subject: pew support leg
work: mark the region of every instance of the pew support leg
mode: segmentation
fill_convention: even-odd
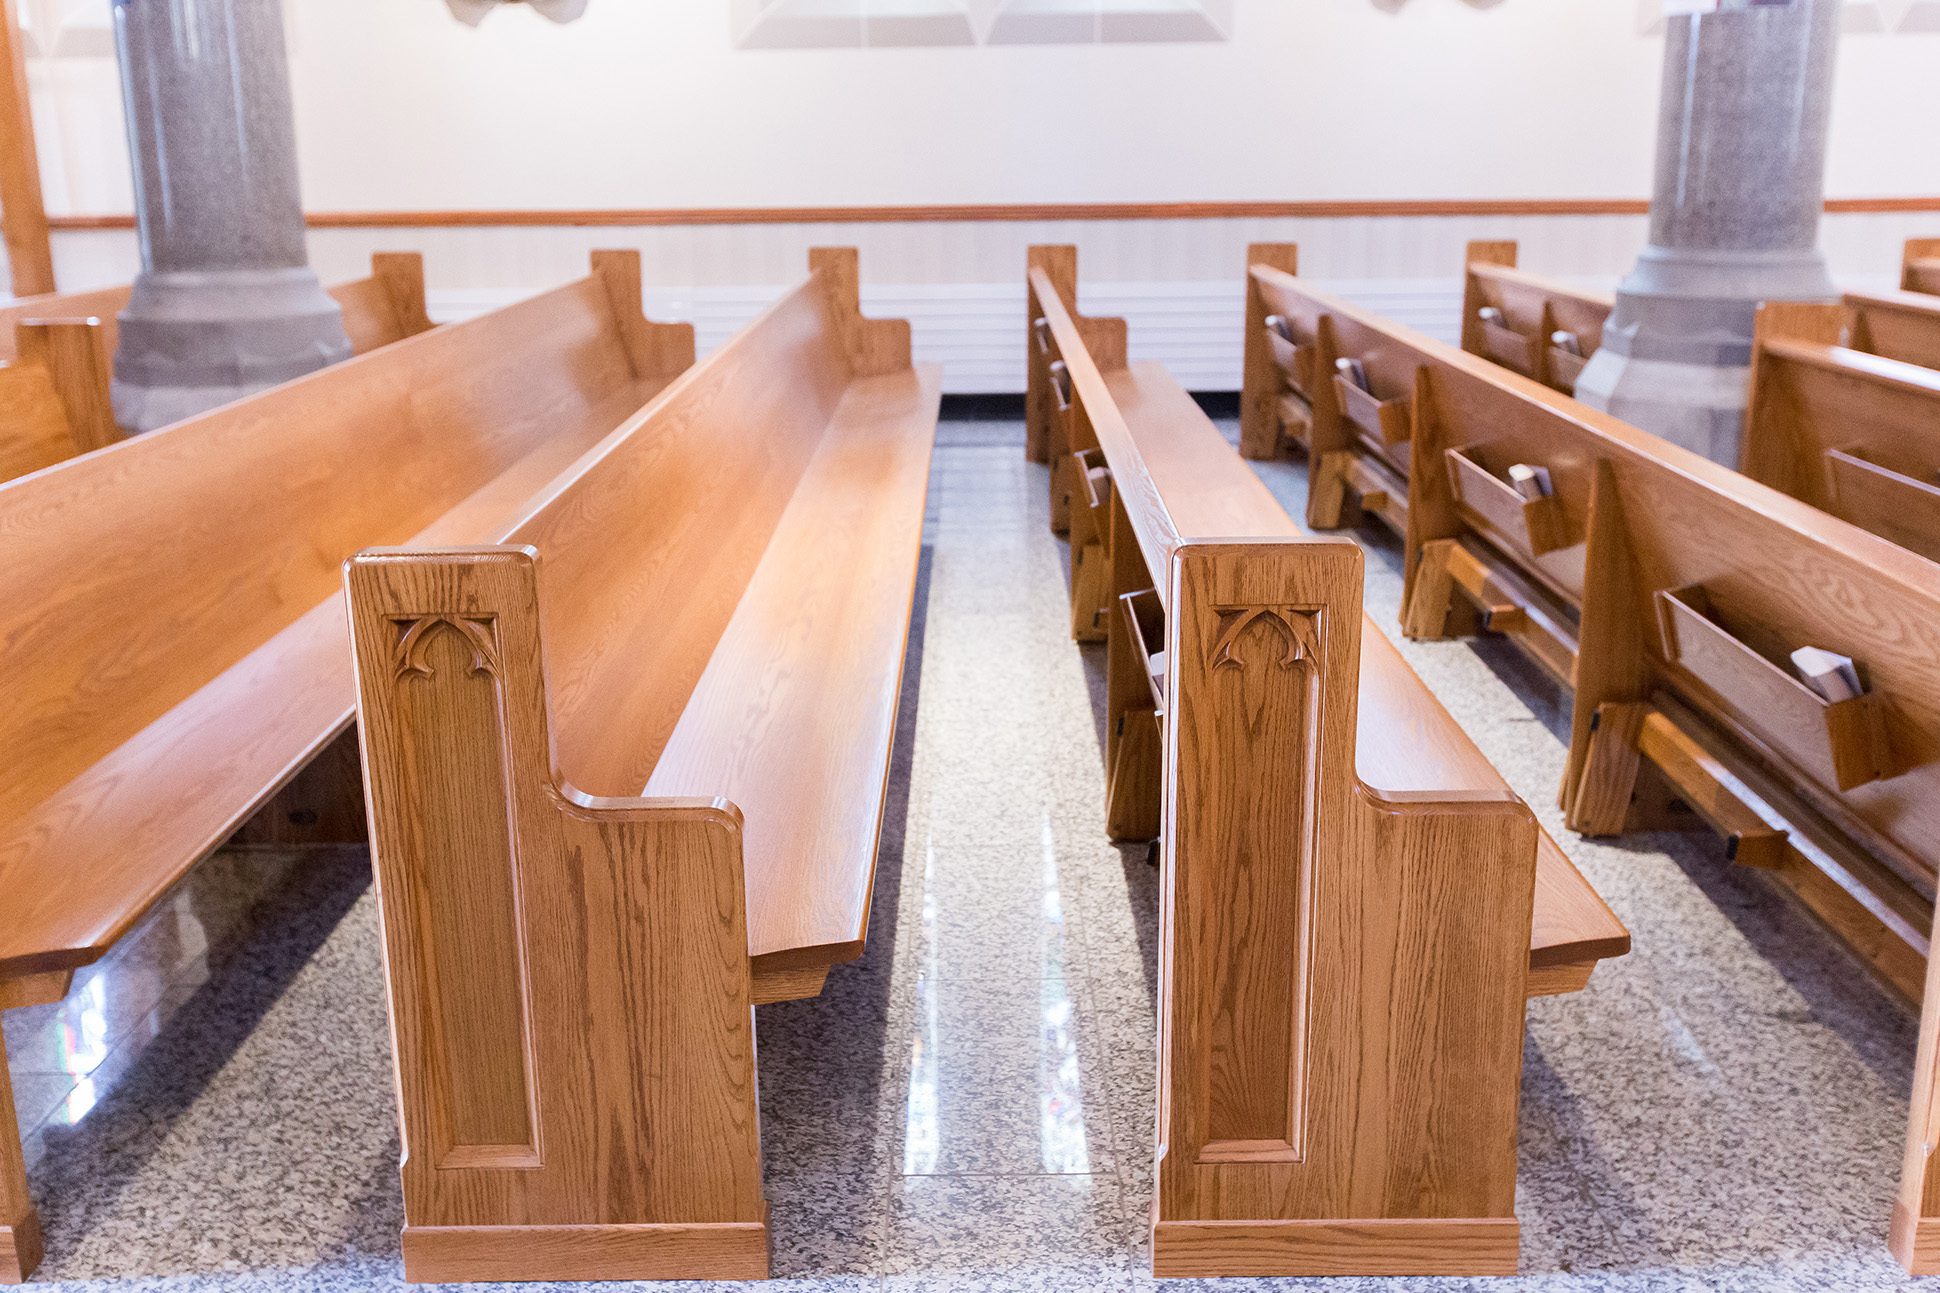
[[[1316,529],[1336,529],[1342,526],[1348,498],[1348,482],[1354,455],[1351,450],[1332,450],[1320,454],[1312,460],[1306,521],[1310,527]]]
[[[25,1156],[6,1059],[4,1040],[0,1040],[0,1284],[21,1284],[31,1276],[43,1258],[39,1218],[32,1201],[25,1169]]]
[[[1598,705],[1592,720],[1588,749],[1579,781],[1568,806],[1567,824],[1578,833],[1593,836],[1621,835],[1628,820],[1640,763],[1639,732],[1651,706],[1640,702],[1615,702]]]
[[[1440,640],[1448,635],[1448,626],[1456,595],[1456,591],[1449,564],[1450,550],[1456,546],[1457,540],[1443,539],[1424,544],[1414,573],[1407,605],[1403,617],[1403,631],[1407,637],[1418,640]]]

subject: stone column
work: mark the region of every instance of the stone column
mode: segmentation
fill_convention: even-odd
[[[1841,0],[1766,0],[1752,7],[1668,19],[1649,240],[1634,269],[1621,283],[1603,345],[1577,381],[1578,398],[1727,465],[1736,466],[1747,398],[1755,309],[1760,301],[1831,299],[1837,296],[1817,247],[1832,76]]]
[[[113,0],[143,265],[121,317],[112,388],[116,419],[130,433],[154,429],[342,360],[351,354],[340,311],[309,267],[296,166],[293,118],[281,0]]]

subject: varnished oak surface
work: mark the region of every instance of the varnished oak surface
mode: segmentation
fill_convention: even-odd
[[[1927,951],[1919,932],[1933,898],[1940,818],[1940,566],[1874,534],[1470,356],[1391,325],[1384,331],[1427,375],[1417,463],[1456,449],[1549,468],[1564,527],[1582,546],[1540,557],[1456,499],[1446,473],[1417,470],[1410,479],[1410,631],[1430,631],[1425,596],[1446,597],[1423,573],[1446,540],[1480,538],[1490,560],[1532,578],[1580,616],[1571,765],[1561,798],[1572,827],[1602,834],[1625,828],[1638,755],[1657,715],[1723,734],[1715,748],[1700,738],[1684,744],[1720,765],[1687,783],[1731,798],[1709,810],[1759,840],[1773,833],[1731,785],[1759,786],[1758,799],[1796,805],[1785,826],[1814,837],[1760,850],[1778,862],[1772,872],[1904,991],[1907,967]],[[1854,437],[1886,406],[1924,394],[1932,375],[1885,359],[1835,350],[1839,317],[1790,305],[1776,311],[1810,335],[1762,346],[1757,371],[1764,408],[1798,410],[1830,374],[1845,398],[1824,400],[1822,424]],[[1894,1245],[1902,1260],[1920,1268],[1940,1196],[1930,1154],[1940,1139],[1940,1000],[1931,956]],[[1785,682],[1784,652],[1810,644],[1854,657],[1885,727],[1887,771],[1855,785],[1838,723]],[[1277,270],[1257,265],[1251,273],[1268,297],[1332,317],[1338,309]],[[1685,647],[1661,615],[1665,596],[1703,607],[1698,648]],[[1759,472],[1805,471],[1806,456],[1769,437],[1755,448]]]
[[[119,313],[126,305],[130,289],[124,285],[73,293],[42,295],[0,306],[0,483],[120,440],[112,415],[110,385]],[[345,327],[356,354],[365,354],[433,327],[426,313],[422,258],[414,253],[377,253],[372,256],[373,275],[329,289],[342,310]]]
[[[1123,422],[1124,445],[1134,448],[1176,531],[1191,534],[1298,538],[1302,532],[1251,469],[1245,466],[1216,427],[1158,363],[1143,363],[1101,375]],[[1439,703],[1390,640],[1369,619],[1362,632],[1356,749],[1356,774],[1376,793],[1394,798],[1465,793],[1481,797],[1513,798],[1499,773]],[[1530,958],[1532,969],[1622,955],[1630,949],[1628,930],[1546,833],[1540,835]],[[1119,433],[1108,418],[1099,418],[1101,441]]]
[[[812,251],[812,276],[533,497],[501,546],[366,549],[346,566],[405,1149],[405,1275],[412,1281],[762,1277],[767,1272],[767,1221],[755,1080],[752,1003],[818,992],[830,963],[860,954],[867,922],[940,394],[937,371],[910,367],[907,324],[861,317],[854,251]]]
[[[223,409],[0,487],[0,538],[11,558],[0,574],[0,663],[14,681],[13,702],[0,710],[0,748],[20,774],[0,788],[0,884],[11,918],[0,925],[0,975],[71,966],[97,958],[162,893],[348,723],[354,701],[337,564],[371,542],[495,540],[507,533],[534,492],[653,395],[673,374],[635,372],[598,277],[455,327],[426,334]]]
[[[645,787],[647,796],[719,794],[744,808],[750,949],[760,965],[823,964],[860,955],[866,927],[901,674],[883,663],[903,660],[921,538],[931,439],[909,434],[911,425],[934,424],[940,397],[937,369],[860,379],[849,386],[764,555]],[[756,755],[786,749],[787,760]]]
[[[1885,315],[1855,314],[1850,307],[1773,303],[1759,310],[1742,459],[1744,473],[1930,558],[1940,558],[1940,374],[1940,369],[1851,348],[1878,334],[1917,352],[1916,335],[1883,331]],[[1936,307],[1927,312],[1932,354],[1940,357],[1940,297],[1932,297]]]
[[[1098,360],[1075,321],[1075,257],[1069,248],[1032,249],[1029,295],[1048,322],[1049,350],[1070,372],[1071,401],[1051,432],[1078,453],[1096,451],[1110,470],[1109,591],[1135,608],[1111,621],[1107,647],[1108,827],[1117,836],[1156,829],[1161,853],[1159,1145],[1152,1233],[1154,1273],[1181,1276],[1504,1272],[1517,1264],[1514,1139],[1526,997],[1582,987],[1595,960],[1554,933],[1575,916],[1552,899],[1583,882],[1553,848],[1543,849],[1535,821],[1361,612],[1362,552],[1350,542],[1303,537],[1206,416],[1157,366]],[[1584,904],[1599,935],[1625,938],[1608,910],[1590,894]],[[1160,746],[1156,776],[1134,735],[1156,728]],[[1555,966],[1531,965],[1537,924]],[[1537,889],[1552,889],[1549,909],[1535,913]],[[1164,677],[1147,677],[1162,645]],[[1074,503],[1073,547],[1083,539]]]

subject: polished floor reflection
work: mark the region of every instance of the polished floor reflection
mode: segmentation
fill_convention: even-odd
[[[834,972],[823,997],[758,1011],[764,1141],[780,1288],[1123,1289],[1149,1285],[1142,1247],[1152,1181],[1156,877],[1142,848],[1119,850],[1103,840],[1098,655],[1068,641],[1063,548],[1044,529],[1044,469],[1025,464],[1015,423],[946,423],[933,474],[929,537],[868,957]],[[1913,1023],[1804,918],[1755,878],[1726,870],[1709,840],[1662,836],[1591,845],[1561,831],[1552,806],[1562,760],[1559,697],[1504,649],[1447,643],[1404,645],[1409,658],[1633,927],[1638,951],[1601,969],[1587,993],[1532,1005],[1521,1134],[1525,1277],[1503,1281],[1338,1281],[1301,1285],[1341,1293],[1370,1289],[1892,1289],[1912,1287],[1886,1259],[1881,1235],[1903,1127]],[[5,1038],[49,1240],[42,1286],[81,1289],[369,1289],[398,1287],[397,1143],[374,906],[360,849],[317,854],[236,853],[213,860],[61,1005],[10,1014]],[[1392,547],[1370,538],[1368,607],[1390,629],[1400,592]],[[1265,464],[1260,473],[1297,515],[1305,478],[1298,464]]]

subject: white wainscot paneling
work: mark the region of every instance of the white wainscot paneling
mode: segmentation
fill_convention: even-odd
[[[1608,291],[1630,266],[1647,233],[1642,216],[1537,216],[1016,222],[930,222],[634,227],[469,227],[320,229],[311,234],[312,259],[326,283],[360,277],[373,251],[415,249],[425,253],[432,313],[443,321],[467,317],[584,275],[590,250],[613,247],[642,251],[649,310],[658,318],[695,322],[703,351],[716,347],[803,274],[809,247],[859,246],[866,308],[873,314],[911,319],[918,358],[942,364],[951,393],[1005,393],[1022,389],[1023,266],[1034,242],[1079,245],[1082,309],[1129,319],[1133,357],[1164,362],[1190,389],[1231,390],[1239,383],[1242,267],[1248,242],[1286,241],[1300,244],[1303,278],[1406,325],[1450,342],[1456,334],[1463,245],[1473,238],[1516,238],[1523,266],[1550,277]],[[1892,285],[1904,238],[1940,234],[1940,215],[1865,214],[1827,216],[1821,238],[1837,280],[1856,289]],[[132,231],[64,231],[56,239],[57,268],[64,289],[127,281],[139,263]]]

